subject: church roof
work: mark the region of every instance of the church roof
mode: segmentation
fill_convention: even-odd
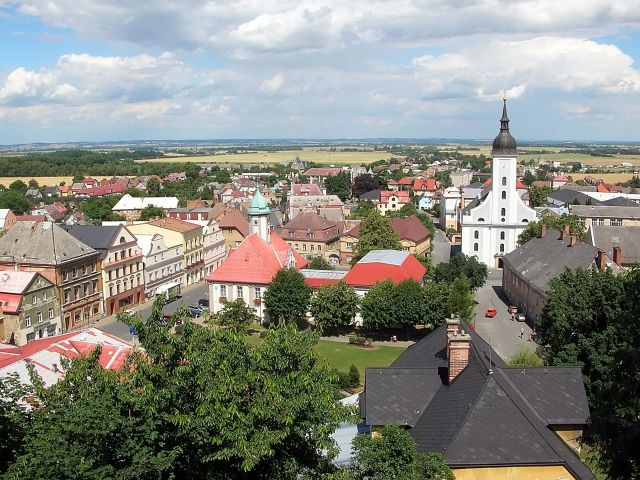
[[[501,124],[500,131],[493,141],[492,156],[498,156],[503,155],[514,156],[516,155],[517,143],[509,131],[509,120],[506,107],[506,99],[504,99],[502,119],[500,120]]]
[[[248,215],[254,215],[269,214],[270,210],[269,206],[266,200],[259,190],[260,189],[256,188],[255,193],[252,199],[248,211]]]

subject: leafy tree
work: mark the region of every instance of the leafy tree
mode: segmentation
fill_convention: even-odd
[[[536,179],[535,177],[530,170],[527,170],[523,176],[522,181],[522,183],[529,187],[531,186]]]
[[[452,186],[452,182],[449,170],[440,170],[435,173],[434,177],[439,183],[443,188],[447,188],[451,186]]]
[[[522,346],[519,346],[516,352],[508,359],[507,364],[511,367],[516,367],[520,368],[529,367],[538,367],[543,366],[544,363],[542,359],[532,350]]]
[[[14,460],[16,456],[21,450],[25,441],[29,426],[30,414],[26,404],[22,400],[32,393],[30,388],[22,384],[16,374],[12,374],[4,377],[0,377],[0,430],[2,434],[0,437],[0,474],[4,473]]]
[[[478,261],[477,258],[467,256],[462,253],[457,253],[450,258],[449,262],[439,264],[435,268],[435,281],[440,282],[444,281],[452,283],[459,277],[463,275],[467,278],[470,283],[470,289],[476,290],[484,285],[488,276],[488,270],[486,265]]]
[[[30,428],[20,455],[10,468],[7,478],[25,479],[60,478],[102,479],[106,478],[154,480],[159,478],[220,479],[280,479],[319,478],[325,473],[334,473],[329,456],[335,451],[330,435],[348,415],[334,398],[335,389],[328,368],[317,358],[313,348],[318,338],[316,334],[282,326],[269,330],[259,347],[251,346],[244,335],[227,329],[213,328],[186,322],[180,335],[173,335],[162,321],[162,302],[158,300],[148,321],[135,318],[142,350],[133,351],[123,368],[117,372],[103,369],[98,362],[99,349],[87,357],[64,362],[65,376],[53,387],[44,390],[36,381],[36,396],[39,407],[31,412]]]
[[[83,182],[85,177],[82,175],[74,175],[72,179],[72,183],[79,183]]]
[[[107,221],[118,220],[125,220],[121,215],[115,214],[111,210],[121,197],[117,196],[111,196],[109,197],[99,197],[91,198],[83,202],[79,205],[81,211],[91,220],[97,223],[107,220]]]
[[[473,311],[475,304],[474,296],[471,290],[471,285],[469,280],[464,274],[455,279],[451,286],[451,290],[449,298],[449,309],[451,313],[458,314],[461,318],[467,322],[471,321],[473,317]]]
[[[323,257],[319,256],[314,256],[310,261],[307,268],[311,269],[324,270],[334,270],[334,267],[327,261]]]
[[[368,329],[380,329],[395,326],[397,322],[396,297],[396,285],[390,280],[386,280],[381,282],[376,282],[365,295],[362,301],[361,308],[361,315],[363,319],[363,326]]]
[[[529,190],[529,203],[532,208],[543,206],[547,204],[547,198],[550,193],[552,193],[552,189],[549,187],[531,187]]]
[[[376,207],[374,203],[370,200],[360,200],[355,210],[351,215],[352,218],[357,219],[362,218],[366,218],[370,214],[376,211]]]
[[[184,169],[186,177],[193,180],[193,179],[197,179],[199,176],[200,171],[200,167],[197,164],[189,163],[184,167]]]
[[[32,207],[32,203],[29,199],[25,197],[23,193],[13,190],[6,190],[0,197],[0,208],[5,208],[16,211],[24,212],[29,211]]]
[[[139,220],[143,221],[147,221],[159,218],[162,218],[166,216],[165,210],[159,207],[153,205],[149,205],[143,209],[140,214]]]
[[[355,177],[351,188],[351,192],[354,198],[359,198],[363,194],[380,188],[378,182],[372,175],[368,174],[362,174],[356,177]]]
[[[158,178],[153,176],[147,180],[146,187],[146,195],[152,197],[156,197],[160,196],[161,184]]]
[[[443,455],[435,452],[426,452],[418,455],[417,466],[418,473],[417,478],[420,480],[455,480],[455,476],[448,466],[446,464]]]
[[[451,284],[444,282],[429,282],[424,287],[424,302],[423,323],[431,329],[434,329],[446,321],[450,314],[449,300],[451,295]]]
[[[541,224],[545,224],[548,228],[552,228],[561,231],[567,226],[569,226],[569,231],[571,235],[576,235],[580,240],[584,240],[585,230],[585,226],[577,216],[572,214],[564,214],[559,217],[552,214],[547,214],[542,217],[540,221],[536,221],[530,222],[525,230],[524,229],[518,238],[518,245],[521,246],[533,238],[539,237],[541,232]]]
[[[398,326],[414,326],[423,323],[424,318],[425,302],[424,290],[420,284],[412,279],[401,281],[396,287],[394,300],[396,315],[396,322]]]
[[[354,257],[352,261],[354,264],[372,250],[382,250],[386,249],[395,250],[401,250],[401,244],[399,238],[393,229],[391,222],[376,211],[372,211],[362,222],[360,226],[360,237],[354,249]]]
[[[237,299],[234,301],[225,303],[223,309],[215,315],[215,322],[221,326],[228,328],[234,332],[246,334],[247,331],[250,324],[258,321],[258,319],[253,308],[245,304],[242,299]]]
[[[304,281],[304,277],[299,271],[294,268],[288,268],[279,270],[264,294],[264,303],[266,311],[272,321],[276,323],[283,321],[289,323],[299,323],[305,318],[309,304],[311,295],[311,290]]]
[[[346,201],[349,197],[351,192],[351,183],[346,173],[342,171],[340,174],[326,178],[324,184],[327,194],[333,194],[338,196],[342,201]]]
[[[28,186],[30,188],[35,188],[35,189],[39,188],[39,184],[38,183],[35,179],[31,179],[30,181],[29,179]]]
[[[17,180],[9,184],[9,190],[16,192],[20,192],[20,193],[24,194],[28,188],[27,184],[26,184],[21,180]]]
[[[343,280],[334,285],[323,285],[311,299],[310,306],[310,313],[314,318],[317,325],[323,330],[327,328],[346,326],[350,325],[358,312],[360,302],[360,298],[352,287],[347,285]]]

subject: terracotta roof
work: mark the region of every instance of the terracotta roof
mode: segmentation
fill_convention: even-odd
[[[400,202],[409,202],[409,191],[380,191],[380,203],[388,203],[390,196],[396,196]]]
[[[414,180],[413,187],[412,187],[414,191],[435,191],[437,187],[436,179],[432,178],[416,178]]]
[[[338,175],[341,171],[341,169],[336,167],[316,167],[306,170],[303,175],[308,176],[321,176],[325,177]]]
[[[426,228],[414,214],[409,217],[397,218],[389,218],[390,221],[395,232],[401,240],[402,239],[412,241],[416,243],[426,240],[430,236],[430,232]],[[352,236],[359,239],[360,231],[360,223],[350,230],[344,233],[343,236]]]
[[[201,228],[200,226],[181,220],[168,217],[157,219],[149,222],[149,224],[170,230],[178,232],[183,233],[195,230]]]
[[[410,186],[412,184],[413,180],[413,178],[409,177],[403,177],[398,181],[398,185]]]
[[[18,294],[22,294],[24,291],[31,283],[38,274],[37,272],[11,271],[2,271],[0,274],[0,293]]]
[[[46,216],[44,215],[16,215],[16,218],[15,216],[17,222],[43,222],[47,220]]]
[[[279,270],[286,267],[289,254],[294,256],[296,269],[304,268],[309,262],[293,249],[276,233],[272,232],[270,236],[270,243],[265,242],[258,234],[252,234],[245,238],[237,248],[233,249],[219,267],[206,278],[207,281],[217,283],[234,283],[268,285]]]
[[[323,194],[320,188],[317,184],[298,184],[292,183],[290,191],[292,196],[318,195],[319,196]]]
[[[22,296],[21,294],[0,293],[0,303],[3,312],[8,313],[18,313]]]
[[[427,269],[412,255],[408,252],[404,251],[386,250],[374,250],[365,255],[359,262],[354,265],[344,278],[345,282],[350,285],[356,287],[370,287],[379,281],[391,280],[396,284],[408,279],[412,279],[418,282],[421,282]]]
[[[218,224],[221,229],[228,228],[235,228],[246,238],[249,234],[250,226],[248,221],[244,214],[237,209],[231,209],[219,220]]]

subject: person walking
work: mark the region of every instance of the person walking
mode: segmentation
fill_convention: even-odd
[[[524,332],[524,328],[522,327],[521,326],[520,337],[522,340],[523,338]]]

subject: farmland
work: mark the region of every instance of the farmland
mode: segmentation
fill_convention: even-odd
[[[575,181],[580,180],[586,177],[591,177],[603,180],[606,183],[611,183],[613,184],[626,182],[632,179],[633,174],[629,173],[596,173],[592,174],[574,173],[570,173],[569,176]]]
[[[27,183],[34,178],[40,186],[50,186],[59,185],[63,180],[67,185],[71,185],[72,177],[57,176],[41,177],[33,177],[24,176],[20,177],[0,177],[0,184],[6,186],[17,180],[21,180],[25,183]]]

